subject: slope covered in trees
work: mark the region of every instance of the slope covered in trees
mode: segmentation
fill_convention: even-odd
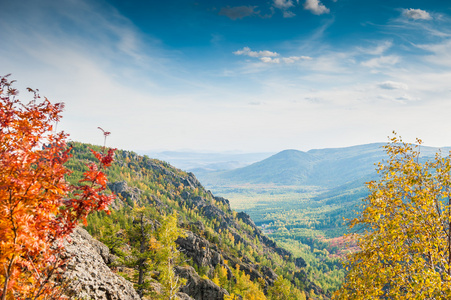
[[[326,299],[331,295],[331,291],[322,289],[315,281],[305,260],[279,247],[256,227],[248,215],[231,210],[228,200],[215,196],[209,191],[205,190],[193,174],[176,169],[164,162],[137,155],[132,152],[117,150],[116,160],[107,173],[110,183],[109,187],[118,197],[112,208],[111,216],[100,212],[89,217],[87,230],[110,247],[111,252],[117,256],[115,267],[134,283],[137,290],[143,295],[168,299],[179,289],[195,299],[235,299],[239,295],[246,299],[302,299],[306,297],[313,299]],[[75,172],[67,179],[75,182],[83,172],[85,163],[93,158],[85,144],[73,143],[73,159],[66,165]]]
[[[198,178],[216,194],[228,198],[233,208],[246,211],[258,225],[263,226],[266,233],[278,243],[300,255],[316,257],[315,261],[323,261],[324,254],[312,255],[317,248],[329,251],[329,257],[340,256],[344,253],[335,247],[336,240],[349,231],[343,219],[353,219],[355,211],[360,211],[361,200],[368,196],[368,190],[365,186],[365,182],[378,179],[378,175],[375,170],[375,163],[389,159],[380,143],[343,148],[311,150],[307,152],[287,150],[247,167],[230,171],[206,174],[200,173]],[[424,161],[433,156],[440,149],[421,145],[419,161]],[[298,243],[311,245],[310,249],[305,249]],[[441,148],[443,154],[451,148]]]

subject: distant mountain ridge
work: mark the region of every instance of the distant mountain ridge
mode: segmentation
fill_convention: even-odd
[[[295,186],[316,186],[326,188],[332,188],[340,186],[376,174],[374,165],[387,158],[383,148],[386,143],[374,143],[342,148],[315,149],[305,152],[297,150],[284,150],[268,158],[245,167],[227,171],[197,174],[202,183],[208,186],[218,186],[228,184],[269,184]],[[420,151],[422,157],[433,156],[440,148],[444,154],[451,149],[450,147],[441,148],[421,146]]]
[[[237,153],[233,152],[215,153],[181,151],[167,151],[159,152],[141,151],[140,154],[147,155],[168,162],[178,168],[190,171],[197,171],[195,173],[230,170],[247,166],[251,164],[262,160],[269,157],[275,153],[273,152],[249,153]]]

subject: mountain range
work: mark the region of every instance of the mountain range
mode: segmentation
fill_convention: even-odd
[[[263,160],[244,167],[231,170],[211,172],[194,172],[203,184],[210,188],[227,185],[254,184],[263,185],[272,184],[280,186],[314,186],[327,189],[334,188],[360,180],[362,186],[366,179],[376,177],[376,164],[383,161],[387,157],[383,149],[384,143],[373,143],[363,145],[341,148],[316,149],[305,152],[297,150],[284,150]],[[451,148],[447,147],[441,148],[421,146],[420,151],[420,157],[430,157],[440,150],[444,153],[448,152]]]
[[[145,155],[165,161],[178,168],[189,171],[199,173],[206,173],[216,171],[232,170],[233,169],[244,167],[267,158],[276,153],[273,152],[259,152],[255,153],[227,152],[220,153],[208,152],[178,151],[164,151],[160,152],[152,151],[138,151],[139,154]]]

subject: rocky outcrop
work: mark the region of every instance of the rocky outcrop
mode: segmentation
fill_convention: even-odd
[[[190,231],[186,231],[186,237],[180,237],[175,241],[180,247],[181,251],[197,265],[200,267],[208,266],[212,272],[217,264],[224,264],[223,259],[218,251],[212,249],[210,243],[204,238],[197,235]]]
[[[276,279],[277,281],[278,276],[272,269],[266,266],[261,266],[260,272],[261,271],[262,275],[263,274],[266,281],[268,281],[271,286]]]
[[[231,212],[231,210],[229,200],[222,197],[217,197],[213,196],[213,197],[217,202],[221,203],[227,207],[229,212]],[[210,190],[209,192],[211,193]]]
[[[238,214],[237,212],[237,218],[242,220],[244,223],[249,225],[254,228],[257,228],[255,224],[251,218],[247,213],[243,212],[239,212]]]
[[[190,296],[185,293],[180,292],[176,294],[178,300],[194,300],[194,299],[190,297]]]
[[[299,257],[295,259],[295,263],[296,267],[301,268],[303,268],[307,266],[306,262],[305,261],[302,257]]]
[[[198,188],[202,187],[201,183],[198,180],[193,173],[189,172],[186,174],[188,175],[186,178],[182,178],[182,182],[185,186],[189,186],[193,188]]]
[[[130,203],[134,202],[142,205],[143,201],[154,204],[155,206],[163,208],[169,207],[154,195],[149,196],[145,197],[141,197],[142,193],[140,189],[131,187],[124,181],[118,181],[107,184],[110,190],[115,194],[119,196],[115,200],[111,207],[111,208],[116,210],[121,208],[124,204],[124,200]]]
[[[62,277],[69,282],[69,285],[66,294],[81,299],[104,300],[140,300],[140,298],[134,289],[132,283],[113,273],[107,265],[115,258],[109,252],[108,247],[91,237],[88,232],[81,228],[77,228],[71,235],[71,240],[65,244],[66,254],[70,259],[67,270]]]
[[[227,291],[214,283],[210,280],[201,278],[195,271],[192,267],[179,267],[179,266],[175,268],[176,274],[182,278],[187,279],[187,283],[180,288],[180,292],[188,294],[191,297],[196,300],[223,300],[225,295],[230,295]]]
[[[131,201],[136,201],[140,200],[141,190],[137,188],[132,188],[127,185],[126,181],[119,181],[112,183],[108,183],[108,187],[111,191],[117,195],[120,195],[123,199],[127,199]]]
[[[146,161],[147,165],[146,167],[150,169],[159,174],[161,174],[170,178],[176,179],[185,186],[188,186],[194,188],[192,189],[199,188],[203,188],[202,186],[193,173],[189,172],[188,172],[186,177],[177,176],[174,172],[170,170],[170,165],[164,162],[157,163],[159,162],[155,160],[148,160],[147,163]]]

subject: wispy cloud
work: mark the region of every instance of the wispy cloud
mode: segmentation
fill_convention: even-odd
[[[243,49],[233,52],[233,54],[238,55],[243,55],[251,57],[272,57],[279,56],[279,54],[275,52],[267,51],[269,50],[257,51],[253,51],[248,47],[244,47]]]
[[[296,61],[305,60],[312,60],[312,57],[306,56],[292,56],[288,57],[284,57],[283,56],[282,61],[288,64],[292,64],[296,62]]]
[[[325,14],[330,12],[329,8],[328,8],[324,5],[318,0],[306,0],[303,6],[305,10],[308,10],[314,14],[317,15]]]
[[[42,94],[53,102],[64,101],[67,109],[58,128],[70,133],[72,139],[97,144],[100,140],[95,129],[100,126],[113,132],[109,142],[116,147],[128,148],[142,136],[146,134],[142,131],[159,125],[157,119],[162,124],[166,121],[155,114],[153,121],[143,117],[142,110],[149,111],[152,103],[154,112],[170,112],[171,108],[157,98],[164,98],[166,82],[179,86],[184,79],[170,71],[174,67],[164,50],[159,47],[159,41],[149,36],[144,39],[139,30],[127,19],[118,13],[116,9],[102,2],[86,1],[60,1],[42,0],[38,2],[32,1],[9,2],[7,10],[4,5],[0,11],[0,38],[3,43],[0,49],[0,72],[12,73],[20,89],[27,86],[40,89]],[[28,97],[25,92],[20,99],[25,101]],[[122,119],[121,127],[115,120]],[[179,75],[185,71],[179,67]],[[137,142],[137,148],[144,145]]]
[[[307,60],[312,60],[312,58],[308,56],[298,56],[280,57],[279,53],[267,50],[259,51],[253,51],[248,47],[244,47],[243,49],[233,52],[233,54],[238,55],[242,55],[250,57],[257,58],[263,63],[280,64],[280,63],[291,64],[295,63],[296,61]]]
[[[296,14],[290,11],[284,11],[283,13],[283,17],[286,18],[291,18],[296,16]]]
[[[399,56],[394,55],[390,55],[388,56],[382,56],[365,61],[361,63],[361,65],[366,67],[373,68],[381,68],[391,66],[397,64],[400,60]]]
[[[395,100],[400,102],[403,103],[407,103],[411,101],[416,100],[416,99],[409,95],[407,94],[405,94],[401,96],[395,98]]]
[[[377,85],[380,88],[390,90],[398,90],[396,89],[406,90],[408,89],[408,85],[400,82],[388,81],[384,81],[386,82],[382,82]]]
[[[291,9],[298,5],[300,0],[296,0],[296,5],[293,0],[273,0],[273,7],[281,10],[284,18],[291,18],[297,16]],[[303,9],[307,10],[316,15],[326,14],[330,12],[329,8],[328,8],[318,0],[306,0],[303,4]]]
[[[265,63],[274,63],[276,64],[280,63],[280,59],[278,58],[265,57],[261,57],[260,60]]]
[[[281,10],[284,18],[291,18],[296,16],[296,14],[289,10],[295,6],[293,0],[273,0],[273,8],[276,8]]]
[[[436,129],[451,127],[450,111],[451,45],[449,20],[439,20],[437,12],[429,14],[435,22],[428,22],[424,15],[416,19],[401,12],[385,26],[378,24],[379,31],[367,27],[369,34],[359,39],[350,39],[350,35],[344,35],[350,43],[337,44],[329,39],[328,29],[334,22],[334,18],[324,18],[323,26],[315,31],[309,28],[310,38],[272,43],[253,49],[243,45],[254,45],[253,40],[246,44],[200,50],[193,56],[154,38],[149,32],[145,34],[117,10],[100,0],[59,1],[45,0],[5,1],[0,12],[0,71],[11,72],[18,82],[38,88],[53,101],[65,101],[68,108],[60,128],[67,130],[75,140],[98,143],[97,125],[114,132],[109,141],[116,147],[129,148],[156,147],[146,137],[152,131],[152,141],[158,141],[158,147],[166,148],[197,147],[200,143],[219,151],[232,147],[259,150],[271,147],[281,150],[285,147],[320,147],[356,144],[382,139],[394,128],[401,132],[414,132],[415,136],[428,137],[427,143],[446,143],[447,133]],[[319,1],[288,1],[270,2],[271,10],[289,16],[291,12],[323,14],[330,11]],[[265,16],[259,15],[263,5],[229,7],[213,17],[235,24],[227,19],[250,21]],[[224,45],[231,36],[218,30],[222,35],[205,36]],[[310,3],[306,11],[300,12],[304,3]],[[333,6],[333,2],[324,0],[324,4]],[[5,10],[5,5],[15,8]]]
[[[425,56],[425,58],[428,62],[433,64],[437,66],[444,66],[451,67],[451,54],[450,50],[451,44],[451,39],[446,40],[439,43],[429,44],[425,44],[417,45],[415,46],[419,48],[427,51],[431,54]]]
[[[403,11],[403,15],[408,18],[416,20],[431,20],[432,18],[430,14],[426,11],[419,9],[415,9],[409,8],[411,9],[404,9]]]
[[[260,11],[256,11],[257,6],[252,6],[248,5],[250,6],[245,6],[229,7],[231,6],[221,8],[221,9],[218,14],[218,15],[225,16],[233,20],[242,19],[246,17],[257,15],[261,12]]]
[[[274,0],[273,3],[274,7],[284,10],[288,9],[294,6],[293,1],[291,0]]]
[[[392,41],[384,40],[386,41],[379,42],[376,46],[363,48],[364,47],[357,47],[358,50],[365,54],[374,55],[381,55],[393,46],[393,42]]]

